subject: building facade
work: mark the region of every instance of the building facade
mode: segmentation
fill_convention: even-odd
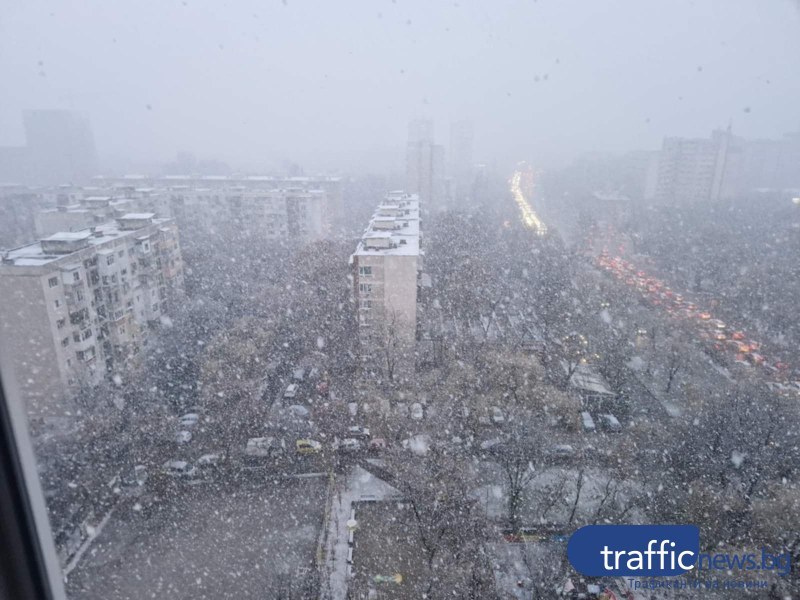
[[[434,143],[434,130],[433,123],[428,120],[417,120],[410,123],[406,157],[406,186],[408,193],[416,194],[423,203],[426,210],[438,211],[446,208],[445,157],[444,147]]]
[[[63,416],[68,407],[62,400],[76,393],[84,386],[93,386],[109,373],[119,371],[137,362],[148,343],[150,326],[160,321],[183,294],[183,268],[177,227],[172,220],[156,218],[152,213],[128,213],[112,221],[85,230],[56,233],[39,241],[4,253],[0,267],[0,332],[11,351],[8,361],[23,397],[27,398],[29,416],[40,418]]]
[[[673,206],[685,206],[718,201],[722,195],[729,151],[732,135],[729,127],[727,131],[715,130],[709,139],[695,139],[671,137],[665,138],[660,152],[653,200],[658,204]]]
[[[417,285],[422,268],[421,227],[418,196],[402,192],[389,192],[377,208],[351,259],[352,291],[358,323],[359,335],[364,355],[373,358],[395,373],[413,371],[417,324]]]

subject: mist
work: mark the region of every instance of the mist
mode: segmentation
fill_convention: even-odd
[[[401,170],[407,123],[412,118],[435,118],[437,139],[445,142],[450,122],[469,118],[475,123],[475,160],[506,165],[525,158],[543,166],[558,165],[580,154],[658,148],[665,135],[705,136],[714,128],[732,124],[735,134],[750,138],[776,137],[799,128],[800,11],[796,2],[731,0],[648,3],[637,0],[618,0],[601,3],[543,0],[483,2],[359,1],[344,3],[292,0],[223,2],[192,0],[127,2],[8,0],[0,11],[0,145],[24,144],[21,111],[32,108],[82,109],[90,117],[102,165],[122,165],[171,160],[181,150],[224,161],[240,169],[272,169],[290,159],[308,170]]]

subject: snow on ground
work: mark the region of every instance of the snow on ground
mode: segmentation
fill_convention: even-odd
[[[383,500],[398,495],[397,490],[359,466],[354,466],[347,476],[339,481],[331,498],[331,508],[326,541],[326,568],[329,586],[327,597],[330,600],[346,600],[347,595],[348,575],[347,555],[348,551],[348,522],[351,517],[353,503],[363,499]]]

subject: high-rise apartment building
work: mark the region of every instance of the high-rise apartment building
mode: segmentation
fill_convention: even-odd
[[[432,121],[426,120],[415,120],[410,123],[406,159],[407,192],[418,195],[426,210],[442,210],[446,205],[445,170],[445,158],[444,147],[434,143],[434,127]]]
[[[689,205],[718,201],[722,194],[731,138],[731,132],[729,127],[727,131],[715,130],[709,139],[665,138],[660,152],[654,194],[655,203],[674,206]]]
[[[473,160],[473,153],[474,135],[472,121],[459,121],[451,124],[449,153],[450,159],[450,171],[453,181],[453,192],[456,202],[460,204],[470,198],[474,179]]]
[[[397,373],[413,371],[417,320],[417,286],[422,264],[419,200],[417,196],[398,191],[388,193],[376,210],[351,259],[354,299],[361,343],[365,354]]]
[[[173,220],[156,218],[152,213],[128,213],[113,221],[79,231],[55,233],[37,242],[4,253],[0,267],[0,334],[16,352],[8,358],[14,378],[29,402],[28,413],[34,418],[61,417],[70,407],[62,401],[84,386],[95,385],[107,374],[135,363],[147,344],[149,326],[167,315],[173,302],[183,294],[183,269],[177,228]]]
[[[23,118],[27,144],[27,151],[31,180],[39,184],[78,182],[86,181],[96,173],[97,164],[94,138],[88,117],[80,112],[68,110],[31,110],[23,112]]]

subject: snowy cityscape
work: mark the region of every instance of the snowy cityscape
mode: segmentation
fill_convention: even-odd
[[[795,105],[770,104],[772,87],[745,100],[670,79],[675,104],[645,106],[636,129],[615,112],[591,136],[555,122],[590,110],[591,99],[570,113],[578,84],[530,117],[502,82],[497,98],[459,102],[466,65],[429,75],[460,92],[418,86],[413,103],[386,91],[386,112],[345,113],[370,78],[295,56],[286,56],[285,71],[265,70],[270,90],[249,82],[241,61],[255,60],[234,36],[213,45],[222,62],[173,56],[164,48],[142,56],[153,69],[160,59],[202,67],[223,86],[235,81],[246,96],[202,123],[152,99],[143,111],[158,122],[147,135],[79,94],[67,103],[53,99],[79,85],[40,81],[0,105],[0,120],[22,135],[0,135],[0,363],[5,404],[25,417],[16,444],[30,444],[36,471],[24,484],[47,512],[38,534],[57,571],[52,598],[95,600],[256,598],[269,600],[542,599],[800,598],[800,126]],[[538,41],[513,42],[516,11],[585,33],[592,21],[543,2],[491,8],[403,6],[393,1],[369,10],[369,20],[388,21],[385,40],[364,34],[371,52],[349,42],[331,53],[390,62],[394,43],[410,55],[404,69],[434,69],[420,47],[455,29],[452,42],[466,52],[478,35],[497,62],[523,50],[547,54],[548,68],[509,65],[491,83],[518,72],[537,91],[558,86],[562,63],[579,60],[558,35],[559,56]],[[698,529],[700,562],[679,576],[659,578],[586,574],[575,562],[571,539],[579,529],[616,525],[692,525]],[[344,11],[283,1],[272,7],[174,7],[122,13],[122,18],[164,34],[181,19],[212,31],[224,20],[250,34],[276,35],[276,48],[320,48]],[[692,78],[717,68],[748,91],[759,66],[716,49],[703,57],[682,50]],[[743,15],[682,2],[669,24],[693,14],[692,40],[712,35],[700,25],[718,19],[745,28]],[[800,93],[797,56],[770,71],[787,99]],[[799,25],[800,7],[788,0],[764,13]],[[769,24],[756,37],[788,45],[788,25]],[[647,9],[625,2],[611,13],[648,20]],[[661,85],[641,56],[631,62],[653,79],[636,85]],[[297,97],[266,102],[283,85]],[[310,115],[326,93],[330,115]],[[754,568],[715,558],[755,557]],[[227,132],[228,114],[239,110],[244,121]],[[335,136],[323,120],[349,120]],[[18,23],[44,18],[20,7]],[[35,64],[42,81],[51,73],[44,58]],[[110,15],[83,15],[102,29]],[[648,54],[665,51],[638,35]]]

